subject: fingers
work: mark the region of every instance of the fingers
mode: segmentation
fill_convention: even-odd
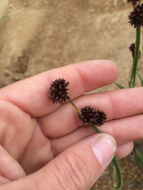
[[[79,128],[70,134],[63,137],[57,138],[55,139],[51,139],[51,144],[53,152],[55,156],[57,155],[68,148],[77,143],[83,139],[85,139],[85,138],[95,134],[95,133],[91,128],[87,127],[83,127]]]
[[[119,146],[120,146],[134,140],[141,139],[143,138],[143,116],[141,115],[137,115],[139,116],[135,116],[127,118],[116,120],[115,120],[108,122],[104,125],[99,128],[103,133],[105,133],[109,134],[115,138]],[[54,154],[56,155],[72,145],[77,143],[79,141],[95,133],[90,127],[81,127],[69,134],[59,138],[52,139],[51,141],[52,145],[52,149],[54,150]]]
[[[10,181],[16,180],[25,176],[25,173],[21,166],[19,165],[17,161],[10,156],[2,146],[0,146],[0,183],[6,183]]]
[[[142,88],[127,89],[110,92],[109,92],[98,94],[89,95],[78,98],[74,101],[76,105],[80,108],[81,108],[88,105],[101,110],[105,112],[107,116],[108,121],[114,119],[116,119],[130,116],[142,113],[143,111],[143,88],[141,87]],[[83,124],[82,123],[79,118],[78,115],[73,107],[68,103],[67,103],[48,116],[43,117],[39,120],[41,124],[41,126],[45,134],[46,135],[52,137],[57,137],[65,135],[70,133]],[[60,131],[59,129],[60,126]]]
[[[0,175],[0,184],[5,184],[10,182],[12,181]]]
[[[115,154],[116,148],[116,142],[111,136],[103,134],[97,134],[99,135],[94,135],[83,140],[62,153],[53,160],[45,167],[34,174],[16,182],[11,184],[11,186],[7,184],[7,185],[3,186],[2,190],[5,190],[9,188],[12,190],[24,189],[53,190],[57,189],[60,190],[66,189],[75,190],[86,190],[90,188],[101,175],[105,169],[112,159]]]
[[[53,149],[52,151],[50,140],[45,137],[38,126],[36,126],[36,129],[35,129],[31,138],[29,142],[28,141],[28,145],[24,151],[24,154],[22,154],[21,158],[19,161],[19,162],[25,170],[26,174],[30,174],[36,171],[42,167],[46,164],[52,159],[53,159]]]
[[[75,98],[81,95],[85,92],[111,83],[115,81],[117,77],[117,69],[116,65],[109,61],[99,60],[97,61],[88,61],[83,63],[70,65],[65,67],[60,68],[51,70],[47,72],[42,73],[36,76],[26,79],[4,88],[0,90],[0,95],[1,99],[5,99],[15,104],[25,111],[31,114],[32,116],[37,117],[42,116],[51,112],[59,106],[57,105],[53,105],[51,101],[48,97],[49,89],[52,81],[58,78],[63,78],[70,82],[69,90],[69,94],[71,98]]]
[[[128,117],[130,118],[125,118],[117,120],[115,120],[108,122],[104,125],[100,127],[100,130],[105,133],[107,133],[111,135],[116,139],[118,144],[123,144],[127,142],[143,138],[143,115],[137,115],[139,116]]]
[[[51,145],[55,156],[59,154],[68,148],[81,141],[81,140],[86,138],[96,133],[90,128],[88,127],[83,127],[78,129],[72,133],[66,136],[59,138],[51,140]],[[123,140],[122,142],[118,142],[118,145],[116,154],[119,159],[121,159],[127,156],[132,152],[134,145],[133,141],[123,143]]]
[[[116,156],[120,159],[127,157],[130,153],[131,155],[132,150],[133,152],[134,144],[132,140],[131,142],[125,143],[127,144],[120,145],[117,149]]]

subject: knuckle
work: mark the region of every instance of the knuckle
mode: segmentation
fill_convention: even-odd
[[[69,188],[69,189],[74,190],[80,190],[87,189],[89,185],[88,180],[88,168],[86,165],[86,164],[78,154],[74,153],[71,153],[73,154],[63,156],[63,161],[62,159],[63,164],[59,163],[56,163],[56,177],[58,181],[58,183],[63,187],[61,188],[67,190],[67,183]]]

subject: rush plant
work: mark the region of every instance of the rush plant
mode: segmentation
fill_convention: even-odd
[[[143,86],[143,78],[140,72],[139,71],[139,67],[141,55],[141,32],[143,25],[143,5],[141,2],[141,0],[127,0],[127,2],[132,4],[133,5],[133,9],[130,13],[128,17],[130,26],[132,27],[135,32],[135,40],[131,44],[129,47],[133,60],[131,71],[128,82],[128,88],[133,88],[137,86],[138,86],[138,81],[140,82],[140,86]],[[135,140],[134,145],[134,149],[131,156],[136,163],[139,167],[141,169],[143,169],[143,147],[142,142],[136,142]],[[121,84],[115,83],[115,84],[120,88],[127,88]]]
[[[82,108],[78,108],[75,104],[70,98],[68,92],[70,83],[64,79],[63,78],[59,78],[52,82],[51,85],[49,93],[49,97],[53,103],[53,104],[57,103],[62,104],[66,102],[68,102],[74,107],[76,112],[77,112],[79,118],[83,123],[86,126],[88,126],[92,128],[96,133],[100,133],[100,126],[104,124],[105,123],[107,119],[106,114],[101,110],[99,110],[88,105]],[[140,44],[141,42],[141,29],[143,26],[143,5],[140,0],[127,0],[127,2],[132,4],[133,8],[128,17],[130,26],[135,30],[135,37],[136,35],[135,41],[131,43],[129,47],[133,60],[127,88],[133,88],[137,86],[137,78],[140,82],[140,86],[143,86],[143,78],[139,72],[139,60],[141,56]],[[113,179],[114,182],[113,189],[117,190],[121,190],[123,186],[123,181],[122,170],[119,163],[118,159],[114,156],[111,166],[113,169],[114,176]],[[141,169],[142,167],[143,169],[143,146],[140,142],[135,142],[135,146],[132,154],[134,159]],[[122,89],[127,87],[117,83],[115,83],[118,87]]]

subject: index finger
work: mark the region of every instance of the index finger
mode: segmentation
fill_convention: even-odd
[[[77,64],[68,65],[64,67],[51,70],[26,79],[13,84],[4,88],[0,90],[0,98],[13,103],[19,107],[24,111],[30,114],[34,117],[39,117],[47,114],[53,111],[59,106],[52,103],[48,96],[49,89],[52,81],[58,78],[63,78],[70,83],[69,88],[69,95],[71,99],[75,98],[90,90],[92,90],[109,84],[116,80],[117,76],[117,66],[110,61],[100,60],[95,61],[89,61]]]

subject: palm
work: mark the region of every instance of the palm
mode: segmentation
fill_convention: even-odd
[[[1,126],[1,133],[0,137],[1,143],[11,156],[15,158],[23,167],[26,172],[30,173],[49,161],[53,156],[50,141],[49,139],[45,137],[38,123],[37,119],[33,118],[28,114],[23,111],[14,105],[8,102],[3,101],[0,106],[1,112],[0,116]]]

